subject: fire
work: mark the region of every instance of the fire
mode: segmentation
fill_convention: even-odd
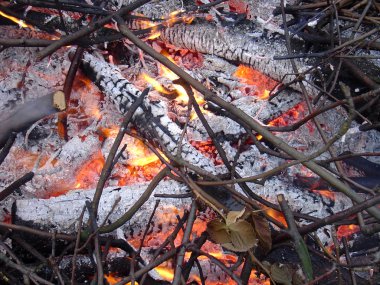
[[[333,201],[335,200],[335,193],[329,190],[311,190],[311,191],[327,198]]]
[[[244,65],[239,65],[234,74],[235,77],[239,78],[241,83],[249,85],[255,86],[255,90],[252,95],[259,97],[261,99],[268,99],[270,92],[270,90],[274,88],[278,83],[272,79],[261,73],[251,68]]]
[[[108,283],[108,284],[112,285],[117,283],[121,281],[123,278],[115,276],[115,275],[111,273],[109,274],[105,274],[104,277]],[[139,284],[136,280],[134,283],[135,285],[139,285]],[[130,285],[133,283],[129,282],[125,284]]]
[[[360,229],[361,228],[357,225],[351,224],[349,225],[345,225],[339,226],[338,230],[337,231],[337,236],[339,240],[343,238],[351,235],[359,231]]]
[[[143,79],[151,85],[152,85],[153,88],[159,92],[165,94],[171,94],[171,92],[170,92],[163,87],[157,80],[151,77],[147,74],[146,73],[142,73],[141,75],[142,79]]]
[[[78,189],[81,188],[88,188],[92,187],[96,185],[96,182],[100,174],[105,163],[104,157],[103,156],[99,150],[92,158],[92,159],[85,163],[78,172],[77,176],[76,177],[74,188]]]
[[[162,265],[155,268],[156,272],[160,275],[161,278],[167,281],[172,281],[174,277],[174,270],[171,268]]]
[[[33,29],[33,27],[27,24],[22,20],[7,14],[1,11],[0,12],[0,16],[2,16],[14,22],[20,26],[20,27],[24,28],[28,28]]]
[[[276,220],[286,226],[287,224],[286,220],[283,214],[271,208],[268,208],[266,211],[266,212],[268,215]]]

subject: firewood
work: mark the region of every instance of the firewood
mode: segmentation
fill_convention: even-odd
[[[23,104],[15,105],[13,109],[5,113],[0,114],[1,125],[0,126],[0,148],[2,147],[12,132],[19,132],[27,128],[37,121],[47,116],[55,113],[61,111],[65,110],[66,106],[63,92],[59,91],[42,97],[28,101]]]
[[[20,199],[15,202],[16,207],[15,216],[18,224],[24,224],[49,230],[55,229],[60,232],[71,233],[75,232],[75,225],[86,201],[94,196],[94,190],[77,190],[68,192],[64,195],[47,199]],[[251,183],[249,185],[255,193],[274,203],[278,194],[284,194],[293,211],[309,214],[317,218],[321,218],[348,208],[352,205],[351,201],[341,193],[336,193],[334,201],[316,194],[303,191],[291,185],[289,181],[277,178],[272,178],[266,182],[264,186]],[[111,187],[105,188],[100,201],[98,213],[99,217],[99,224],[103,223],[104,219],[108,215],[116,200],[121,199],[110,216],[107,222],[114,222],[136,202],[149,184],[143,183],[121,187]],[[154,207],[155,199],[150,198],[122,229],[130,233],[131,237],[144,231],[147,220]],[[158,193],[175,195],[188,193],[188,187],[176,181],[162,181],[154,191],[153,195]],[[243,206],[231,198],[226,189],[210,187],[206,191],[221,203],[233,210]],[[189,207],[190,201],[182,198],[166,198],[161,200],[158,216],[174,209],[183,209]],[[327,243],[330,238],[323,230],[319,230],[318,235],[323,242]],[[159,222],[156,216],[153,223],[157,226]],[[87,213],[84,220],[88,219]]]
[[[147,139],[154,142],[161,147],[164,151],[167,150],[171,155],[176,156],[178,149],[178,145],[181,139],[182,131],[168,116],[167,106],[163,100],[153,100],[148,98],[144,100],[142,107],[138,108],[133,117],[133,122],[136,126],[139,133]],[[126,113],[133,102],[140,96],[141,92],[131,83],[123,77],[119,69],[115,66],[106,62],[100,57],[85,53],[83,61],[84,70],[113,102],[122,114]],[[181,154],[184,160],[207,171],[215,173],[215,166],[205,157],[192,146],[189,143],[186,138],[182,138],[182,150]]]
[[[261,29],[254,31],[250,30],[249,34],[242,31],[243,30],[236,31],[229,29],[221,29],[214,25],[206,23],[188,25],[184,24],[179,24],[163,30],[160,36],[160,39],[178,48],[182,48],[207,54],[217,55],[217,56],[249,65],[272,78],[280,82],[289,83],[296,79],[293,69],[289,60],[275,61],[272,57],[280,55],[286,55],[287,51],[284,37],[278,34],[268,35]],[[295,60],[295,61],[300,72],[305,72],[308,66],[304,60]],[[309,85],[307,90],[313,95],[317,94],[316,90]],[[299,48],[303,43],[298,43]],[[296,84],[294,86],[299,90]]]

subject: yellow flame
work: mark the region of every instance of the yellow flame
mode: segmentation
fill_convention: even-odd
[[[149,156],[139,158],[131,159],[128,160],[128,164],[132,166],[144,166],[151,163],[159,160],[159,158],[154,154],[150,154],[152,155],[147,155]]]
[[[154,89],[161,93],[166,94],[170,94],[157,80],[151,77],[147,74],[146,73],[142,73],[141,76],[143,79],[151,85],[152,85]]]
[[[14,22],[20,26],[21,27],[26,28],[30,28],[32,29],[33,27],[28,25],[22,20],[15,17],[9,15],[1,11],[0,10],[0,15]]]
[[[165,280],[168,281],[172,281],[174,276],[174,272],[173,269],[162,266],[159,266],[155,268],[155,269],[160,276]]]
[[[154,32],[147,37],[146,39],[151,40],[158,38],[161,34],[161,32],[159,31],[155,31],[157,32]]]

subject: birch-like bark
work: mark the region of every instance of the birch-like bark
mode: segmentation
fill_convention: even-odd
[[[231,28],[222,29],[212,24],[204,23],[187,25],[185,24],[178,24],[172,27],[164,29],[161,34],[160,39],[178,48],[182,48],[207,54],[216,55],[225,59],[240,62],[238,63],[246,64],[254,68],[279,82],[288,83],[292,82],[296,77],[289,60],[274,61],[274,56],[287,55],[287,51],[284,36],[277,34],[268,34],[264,31],[260,29],[255,31],[250,29],[245,32]],[[307,63],[301,59],[295,60],[299,71],[304,73],[308,68]],[[317,91],[309,86],[308,91],[314,95]],[[299,89],[296,83],[293,88]]]
[[[168,111],[165,102],[158,100],[152,100],[148,97],[144,101],[141,107],[137,109],[133,117],[133,121],[138,131],[142,136],[151,141],[156,143],[164,152],[167,151],[176,157],[183,130],[168,117]],[[83,65],[85,71],[111,100],[122,114],[126,113],[133,102],[141,95],[141,91],[137,89],[134,85],[124,78],[119,69],[115,66],[106,62],[101,58],[85,52],[83,60]],[[182,138],[182,146],[181,155],[184,160],[209,172],[215,173],[215,167],[210,160],[197,151],[185,138]]]

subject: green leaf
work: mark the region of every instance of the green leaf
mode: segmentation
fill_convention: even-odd
[[[306,276],[307,280],[313,280],[313,272],[311,260],[307,247],[303,239],[299,239],[297,243],[295,243],[295,248],[299,257],[301,261],[302,268]]]

